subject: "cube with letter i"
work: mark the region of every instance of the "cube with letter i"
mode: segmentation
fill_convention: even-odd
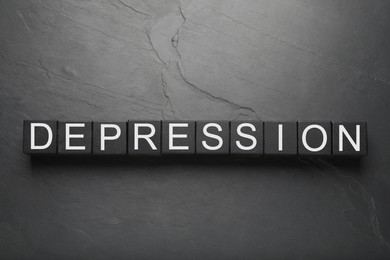
[[[297,122],[264,122],[264,134],[266,137],[264,141],[264,151],[265,155],[278,156],[293,156],[297,155],[298,151],[297,140]]]

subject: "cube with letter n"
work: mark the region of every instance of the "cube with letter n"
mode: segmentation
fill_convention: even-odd
[[[366,122],[333,122],[333,155],[338,156],[363,156],[367,154],[367,126]]]

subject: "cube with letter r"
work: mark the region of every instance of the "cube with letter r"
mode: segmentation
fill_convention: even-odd
[[[143,155],[147,156],[152,155],[161,155],[161,121],[128,121],[128,151],[129,155]]]

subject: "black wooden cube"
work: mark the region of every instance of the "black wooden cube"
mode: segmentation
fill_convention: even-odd
[[[35,121],[28,120],[23,121],[23,152],[27,154],[37,155],[42,154],[42,155],[46,154],[48,155],[57,153],[57,121],[53,121],[45,120],[41,121],[33,120]]]
[[[122,155],[127,154],[127,122],[93,122],[93,154]]]
[[[267,155],[276,156],[280,155],[282,156],[287,155],[292,156],[298,154],[298,147],[297,122],[264,122],[264,136],[266,137],[264,141],[264,154]]]
[[[331,122],[314,122],[298,122],[298,154],[304,156],[330,156],[332,152],[332,129]]]
[[[128,126],[128,151],[129,155],[143,155],[147,156],[152,155],[161,155],[161,121],[129,121]]]
[[[229,121],[196,121],[196,154],[229,154],[229,135],[230,137],[229,128]]]
[[[58,122],[58,154],[92,154],[92,122]]]
[[[366,122],[333,122],[333,155],[338,156],[363,156],[367,154],[367,126]]]
[[[162,121],[162,153],[165,154],[180,155],[191,154],[195,154],[195,121]]]
[[[263,122],[257,121],[230,121],[230,153],[236,155],[263,155]]]

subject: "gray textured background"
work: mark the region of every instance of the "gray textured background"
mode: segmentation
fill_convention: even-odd
[[[390,257],[390,189],[390,120],[390,2],[386,0],[258,0],[198,0],[180,2],[176,0],[38,1],[1,1],[0,8],[0,258],[114,258],[226,258],[327,259],[331,257],[357,259]],[[163,159],[32,159],[22,153],[22,119],[101,120],[123,121],[133,119],[171,119],[352,120],[368,122],[369,156],[362,161],[286,160],[266,160],[213,158]]]

